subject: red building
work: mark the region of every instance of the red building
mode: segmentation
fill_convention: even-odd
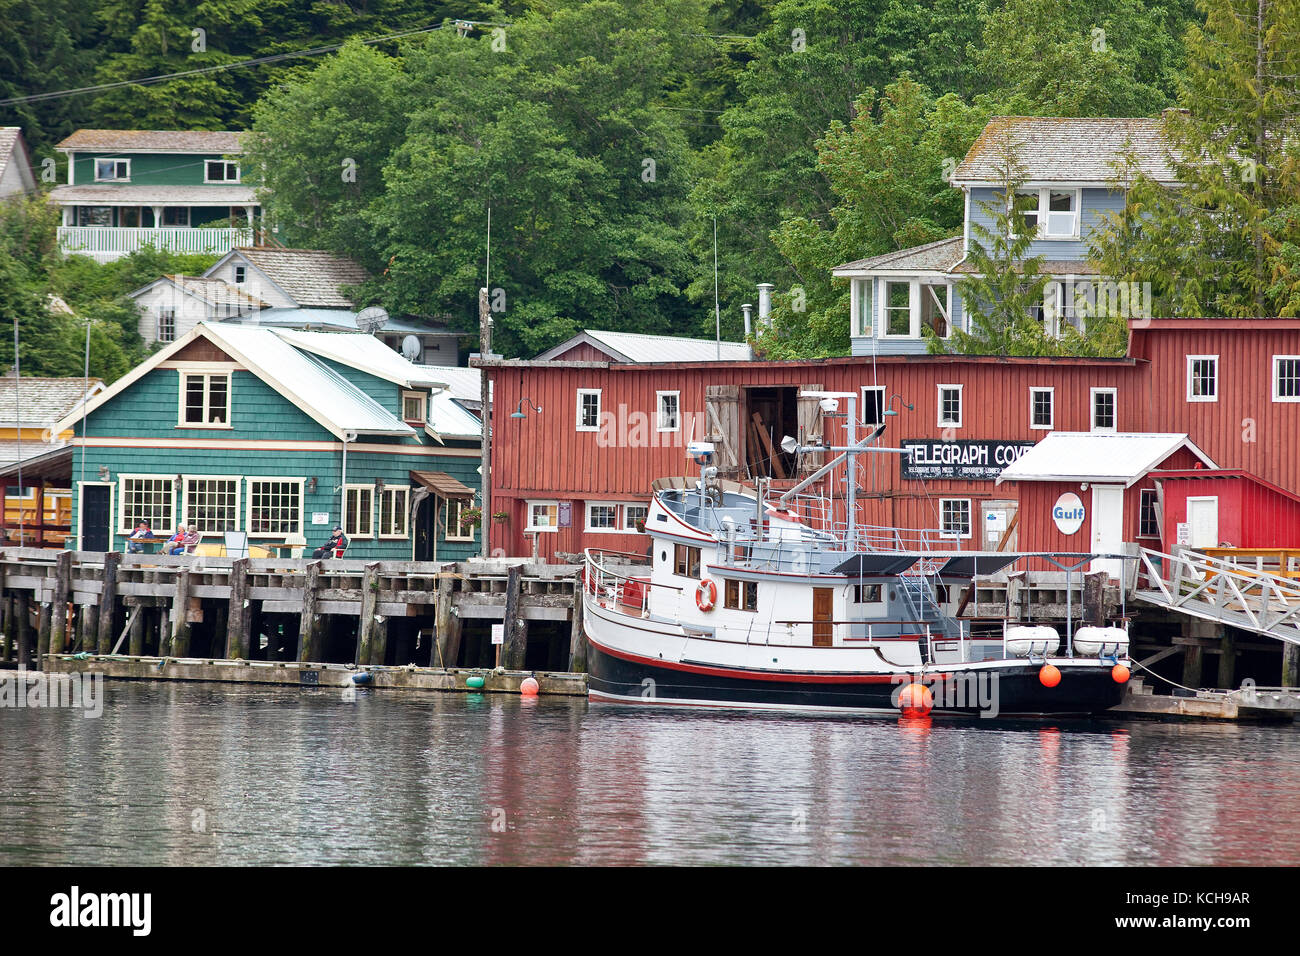
[[[883,444],[917,448],[911,460],[873,455],[859,467],[859,519],[863,524],[943,530],[966,548],[992,547],[991,531],[1006,549],[1030,550],[1027,532],[1038,542],[1042,499],[1053,491],[1041,482],[996,483],[1003,468],[1053,432],[1186,435],[1191,442],[1152,464],[1125,490],[1121,538],[1155,547],[1161,538],[1142,534],[1143,499],[1153,500],[1156,470],[1188,470],[1198,463],[1250,474],[1289,493],[1300,490],[1300,319],[1149,320],[1132,323],[1129,354],[1119,359],[929,356],[852,357],[812,361],[674,361],[680,340],[664,339],[656,359],[627,361],[587,335],[532,361],[504,360],[486,364],[494,389],[491,477],[493,501],[490,545],[512,555],[537,551],[547,559],[581,552],[583,548],[641,549],[635,530],[655,478],[689,471],[684,446],[696,438],[715,442],[721,474],[740,478],[771,477],[775,489],[787,487],[823,463],[810,455],[801,462],[779,450],[783,436],[842,444],[847,402],[828,415],[812,391],[854,394],[862,422],[888,424]],[[818,490],[842,506],[845,490],[842,471]],[[1300,543],[1300,528],[1282,523],[1274,534]]]

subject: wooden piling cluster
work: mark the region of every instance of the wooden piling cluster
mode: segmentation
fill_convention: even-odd
[[[581,635],[581,595],[573,566],[478,560],[462,563],[263,559],[6,549],[0,552],[0,662],[38,667],[46,655],[82,652],[91,654],[352,664],[358,666],[415,665],[447,668],[501,665],[509,670],[568,670],[585,665],[585,645]],[[503,623],[505,639],[498,656],[490,638],[490,623]],[[549,621],[558,626],[542,629],[530,643],[530,630]]]

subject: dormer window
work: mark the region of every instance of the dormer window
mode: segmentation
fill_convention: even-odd
[[[238,163],[221,160],[207,160],[205,164],[205,183],[240,183],[240,168]]]
[[[402,391],[402,407],[403,419],[406,423],[415,427],[422,427],[427,419],[427,397],[424,393],[415,391]]]
[[[125,182],[130,180],[130,159],[95,159],[95,182]]]

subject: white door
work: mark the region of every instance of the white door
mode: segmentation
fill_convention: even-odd
[[[1122,528],[1124,488],[1117,485],[1092,485],[1091,539],[1090,548],[1095,553],[1121,553],[1123,549]],[[1115,578],[1121,577],[1122,561],[1115,559],[1103,560],[1094,560],[1091,565],[1091,572],[1105,571]]]
[[[1217,547],[1219,543],[1218,528],[1218,498],[1214,497],[1187,498],[1187,514],[1190,531],[1190,547],[1195,548],[1210,548]]]

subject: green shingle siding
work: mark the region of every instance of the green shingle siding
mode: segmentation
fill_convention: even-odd
[[[130,159],[130,185],[221,185],[205,183],[205,161],[223,159],[221,155],[165,154],[99,151],[73,153],[75,185],[95,185],[95,160],[100,159]]]

